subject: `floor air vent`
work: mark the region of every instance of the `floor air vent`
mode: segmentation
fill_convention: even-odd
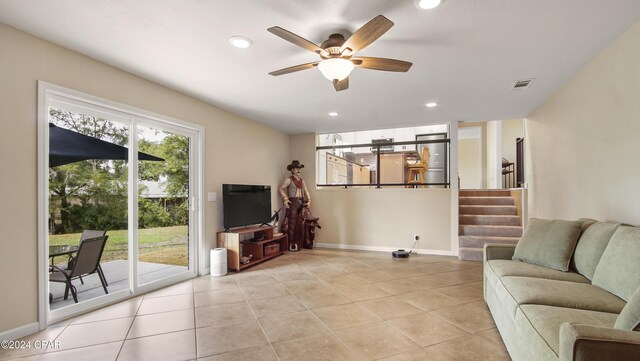
[[[532,83],[533,83],[535,79],[533,78],[529,79],[525,79],[516,81],[514,85],[512,86],[512,90],[521,89],[525,89],[529,88]]]

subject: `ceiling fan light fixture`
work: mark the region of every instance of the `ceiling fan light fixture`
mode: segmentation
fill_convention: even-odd
[[[436,8],[444,2],[444,0],[419,0],[418,3],[418,7],[422,9],[428,10]]]
[[[242,36],[233,36],[229,38],[229,43],[233,46],[237,48],[242,48],[242,49],[250,47],[253,43],[252,40],[246,37]]]
[[[340,58],[331,58],[322,61],[318,64],[318,68],[324,77],[331,81],[336,80],[340,81],[348,77],[354,68],[354,64],[350,61],[346,59]]]

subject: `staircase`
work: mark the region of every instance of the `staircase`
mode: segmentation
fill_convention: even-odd
[[[469,260],[482,261],[484,243],[495,243],[516,244],[522,234],[521,222],[514,201],[509,190],[459,190],[459,257],[463,260]]]

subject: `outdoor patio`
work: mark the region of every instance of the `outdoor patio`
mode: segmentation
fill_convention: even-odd
[[[115,261],[101,262],[101,266],[108,284],[107,290],[111,293],[129,288],[128,260],[113,260]],[[140,283],[144,284],[186,271],[188,267],[145,262],[138,262],[139,267]],[[97,273],[94,274],[83,277],[84,285],[77,279],[72,282],[77,289],[79,302],[85,301],[105,295]],[[53,300],[49,307],[52,310],[74,304],[73,298],[70,292],[68,299],[64,300],[65,283],[49,282],[50,287],[50,291],[53,295]]]

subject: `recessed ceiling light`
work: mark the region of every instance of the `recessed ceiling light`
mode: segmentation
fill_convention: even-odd
[[[235,47],[240,48],[247,48],[251,46],[253,42],[252,41],[252,40],[246,37],[242,36],[233,36],[229,38],[229,43]]]
[[[425,106],[429,108],[433,108],[437,106],[439,104],[435,102],[428,102],[430,103],[426,103]]]
[[[418,7],[422,9],[426,9],[427,10],[436,8],[444,2],[444,0],[421,0],[419,1],[418,2]]]
[[[337,112],[330,112],[327,114],[331,117],[336,117],[340,114]]]

